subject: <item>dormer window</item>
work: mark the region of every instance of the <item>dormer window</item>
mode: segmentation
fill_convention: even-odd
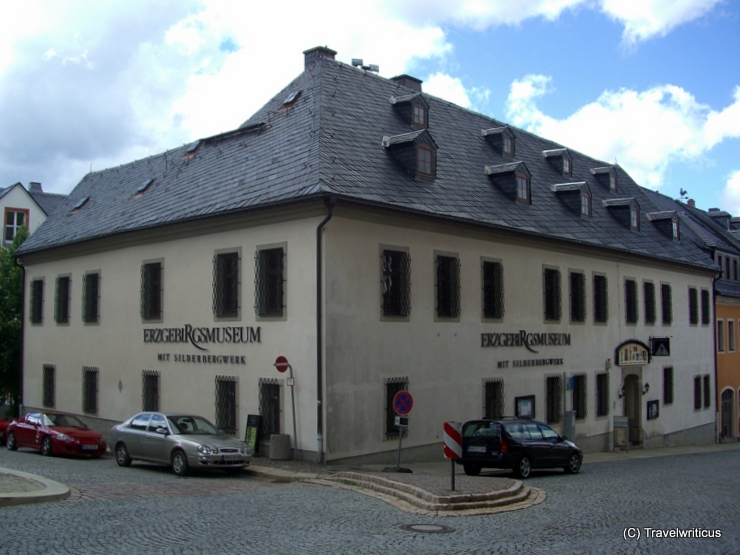
[[[639,230],[639,207],[633,205],[630,209],[630,226],[632,230]]]
[[[391,96],[390,101],[398,115],[408,124],[415,129],[424,129],[428,127],[428,118],[429,106],[427,101],[421,93],[417,93],[398,97]]]
[[[423,128],[427,127],[426,110],[424,106],[418,103],[413,103],[413,117],[412,126],[419,127]]]
[[[419,144],[417,147],[417,173],[425,176],[432,177],[433,175],[433,153],[431,148],[425,144]]]
[[[503,127],[487,129],[482,130],[482,135],[495,151],[504,156],[513,158],[515,154],[515,137],[509,126]]]
[[[678,214],[674,211],[663,211],[659,212],[651,212],[647,213],[647,219],[665,236],[675,241],[680,240],[680,232]]]
[[[591,217],[591,198],[590,193],[586,192],[581,192],[581,217]]]
[[[503,154],[506,156],[513,157],[514,152],[513,145],[513,138],[507,135],[503,135]]]
[[[673,238],[674,240],[678,240],[680,239],[679,226],[679,221],[677,220],[673,220],[672,223],[672,232]]]
[[[519,173],[516,175],[517,189],[517,200],[528,203],[530,202],[530,184],[528,176],[523,173]]]
[[[602,186],[608,187],[610,192],[615,193],[617,192],[617,174],[615,166],[608,166],[604,167],[592,168],[591,172]]]
[[[567,148],[559,148],[541,151],[543,155],[551,166],[565,176],[572,174],[572,158]]]
[[[436,153],[437,147],[428,131],[424,129],[415,132],[392,136],[384,136],[382,142],[383,147],[389,152],[410,176],[428,181],[436,178]]]

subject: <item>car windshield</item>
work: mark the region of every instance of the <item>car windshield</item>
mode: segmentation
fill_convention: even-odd
[[[86,428],[85,424],[81,422],[78,418],[72,415],[54,414],[43,414],[42,417],[43,425],[46,426],[71,427],[82,428]]]
[[[218,430],[213,424],[203,417],[191,415],[180,415],[168,417],[171,427],[177,433],[185,435],[190,434],[208,434],[213,435],[218,434]]]
[[[463,437],[479,437],[483,436],[488,437],[500,437],[500,425],[496,422],[472,422],[466,423],[463,429]]]

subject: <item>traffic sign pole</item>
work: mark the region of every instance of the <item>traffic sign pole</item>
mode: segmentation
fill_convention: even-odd
[[[290,386],[292,407],[293,430],[294,444],[294,460],[297,460],[297,428],[296,421],[295,398],[294,394],[295,386],[294,388],[295,383],[293,375],[293,370],[286,357],[282,356],[278,356],[274,364],[278,371],[282,373],[289,369],[290,373],[290,376],[288,380],[288,385]]]
[[[397,465],[395,468],[387,467],[382,470],[385,472],[394,472],[411,473],[411,469],[401,468],[400,464],[402,441],[404,430],[408,425],[408,419],[406,417],[413,407],[413,399],[411,395],[408,391],[403,390],[396,393],[392,402],[394,410],[399,416],[396,417],[396,425],[399,431],[399,439],[397,461]]]

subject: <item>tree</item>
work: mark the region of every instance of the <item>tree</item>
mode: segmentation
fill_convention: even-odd
[[[17,232],[11,246],[0,248],[0,401],[9,399],[12,414],[17,416],[21,387],[21,349],[23,309],[23,269],[15,263],[15,252],[29,235],[27,228],[23,227]]]

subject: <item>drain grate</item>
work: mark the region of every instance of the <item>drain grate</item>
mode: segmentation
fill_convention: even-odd
[[[456,531],[453,527],[441,525],[431,524],[405,524],[400,526],[400,528],[407,531],[422,533],[450,533]]]

